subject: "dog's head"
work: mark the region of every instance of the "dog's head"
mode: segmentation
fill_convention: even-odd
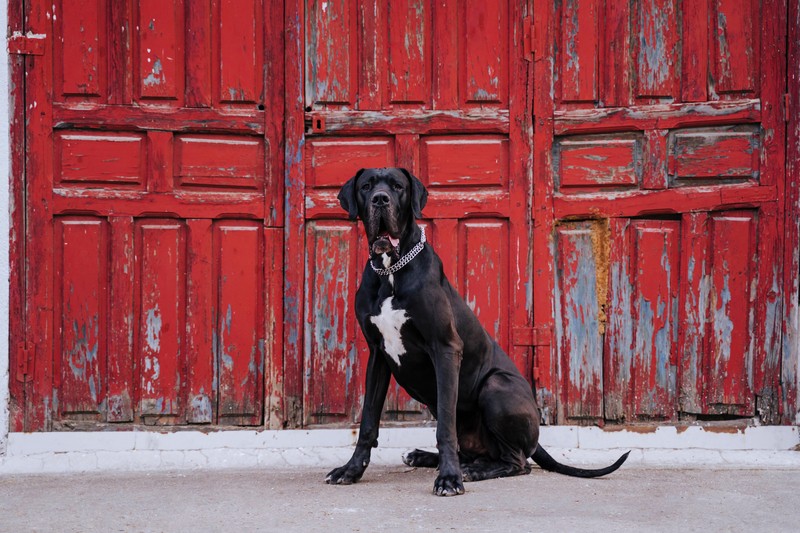
[[[420,218],[427,199],[427,192],[421,181],[405,169],[399,168],[360,169],[354,177],[347,181],[339,192],[338,198],[343,209],[347,211],[351,220],[361,219],[364,224],[370,248],[373,254],[383,254],[396,249],[416,218]]]

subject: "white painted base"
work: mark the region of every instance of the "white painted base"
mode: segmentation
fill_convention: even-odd
[[[160,433],[143,431],[117,432],[9,433],[6,457],[0,457],[0,474],[165,470],[220,468],[255,468],[313,466],[322,470],[342,464],[349,459],[356,439],[356,430],[315,430],[195,432]],[[797,427],[774,426],[752,427],[730,433],[695,427],[684,428],[662,427],[646,433],[627,430],[607,431],[595,427],[550,426],[542,428],[541,444],[557,459],[568,464],[602,466],[611,463],[624,451],[632,450],[627,467],[736,468],[800,468],[800,435]],[[386,428],[381,431],[379,448],[373,450],[372,464],[400,465],[402,453],[414,448],[435,449],[435,428]]]

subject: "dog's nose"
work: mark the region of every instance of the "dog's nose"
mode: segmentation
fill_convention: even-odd
[[[371,201],[372,205],[376,207],[383,207],[389,204],[390,198],[388,194],[384,192],[377,192],[372,196]]]

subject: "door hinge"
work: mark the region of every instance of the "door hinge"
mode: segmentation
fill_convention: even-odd
[[[33,370],[35,355],[35,345],[26,342],[24,342],[19,344],[19,348],[17,352],[16,369],[16,379],[20,382],[29,382],[33,380]]]
[[[35,34],[28,31],[25,35],[17,31],[7,38],[7,47],[9,54],[24,55],[44,55],[45,52],[46,34]]]
[[[532,61],[535,59],[534,42],[534,35],[533,16],[525,16],[523,19],[523,49],[524,59],[527,61]]]
[[[523,327],[513,328],[512,333],[512,343],[516,346],[532,346],[536,347],[543,346],[550,346],[552,342],[552,330],[548,325],[541,327]]]
[[[790,94],[785,92],[783,100],[784,115],[784,119],[785,123],[788,123],[790,119],[790,101],[791,103]]]

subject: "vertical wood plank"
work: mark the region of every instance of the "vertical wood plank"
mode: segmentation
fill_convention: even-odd
[[[630,105],[632,101],[631,72],[632,65],[631,32],[631,2],[605,2],[604,20],[602,32],[603,44],[601,75],[602,85],[600,98],[605,107],[614,107]]]
[[[184,289],[185,285],[184,232],[182,222],[167,220],[145,220],[139,222],[137,230],[138,290],[137,315],[138,320],[137,343],[137,358],[140,405],[140,413],[146,423],[176,422],[181,412],[180,397],[181,377],[183,373],[184,345],[182,328],[184,324]]]
[[[464,284],[462,294],[467,304],[473,311],[491,338],[495,339],[507,353],[509,349],[508,308],[503,302],[509,302],[508,283],[509,262],[508,257],[508,226],[504,221],[486,220],[467,220],[460,225],[461,240],[460,267]]]
[[[532,288],[533,326],[552,331],[558,306],[554,298],[556,283],[553,268],[546,265],[555,265],[555,247],[552,236],[554,217],[552,202],[553,188],[552,172],[553,124],[554,104],[552,96],[554,81],[553,69],[549,61],[536,61],[533,67],[533,76],[531,82],[536,84],[533,94],[533,153],[537,154],[532,167],[533,193],[531,216],[533,223],[533,238],[532,263],[533,267]],[[564,421],[559,367],[559,350],[546,346],[534,348],[534,373],[537,401],[547,422]],[[554,41],[556,33],[554,27],[554,7],[551,2],[533,1],[533,19],[534,57],[552,57],[554,52]]]
[[[111,256],[110,260],[111,276],[111,304],[109,309],[108,378],[108,397],[107,422],[133,422],[133,402],[132,393],[135,387],[133,378],[134,330],[134,310],[133,306],[134,284],[134,225],[133,218],[129,216],[110,217],[111,243]]]
[[[109,27],[116,30],[107,33],[108,37],[107,59],[108,79],[107,102],[111,104],[129,105],[132,101],[132,65],[129,42],[131,38],[131,20],[130,16],[131,8],[128,0],[107,3]]]
[[[756,89],[759,75],[760,51],[758,32],[761,26],[760,22],[763,6],[760,10],[756,0],[716,0],[711,11],[711,27],[713,31],[714,43],[712,60],[716,94],[733,93],[753,93]]]
[[[607,237],[599,224],[578,222],[565,224],[557,228],[556,238],[558,253],[557,265],[558,287],[556,325],[559,341],[564,406],[566,411],[563,415],[569,419],[602,419],[603,413],[602,339],[603,329],[599,295],[606,280],[598,278],[599,269],[606,261],[601,257],[603,242]]]
[[[253,103],[263,100],[263,51],[264,35],[262,17],[263,12],[260,0],[217,0],[219,7],[219,63],[219,89],[218,97],[221,102],[232,103]]]
[[[358,110],[377,110],[381,109],[386,98],[384,94],[387,64],[385,60],[387,43],[387,22],[386,3],[376,0],[358,0],[358,18],[359,38],[361,49],[359,61],[358,90]]]
[[[607,326],[604,341],[604,415],[606,419],[620,421],[630,415],[629,409],[632,386],[632,369],[635,352],[634,347],[632,297],[633,290],[632,281],[633,276],[631,262],[630,219],[611,218],[609,222],[609,232],[610,236],[608,281]]]
[[[25,376],[24,395],[18,398],[25,406],[24,431],[52,430],[54,416],[59,413],[58,399],[54,393],[57,377],[54,371],[55,348],[53,340],[54,324],[54,252],[55,234],[52,203],[53,167],[52,132],[53,121],[52,102],[58,78],[54,78],[54,43],[46,38],[44,60],[35,68],[28,68],[24,74],[25,98],[28,108],[23,121],[26,127],[25,146],[25,201],[21,204],[25,210],[26,263],[24,272],[26,297],[26,339],[29,364]],[[52,29],[51,4],[25,2],[24,28],[34,33],[47,34]],[[25,58],[29,65],[31,58]],[[33,110],[29,106],[37,104]]]
[[[59,412],[66,416],[100,415],[106,400],[107,334],[107,272],[108,258],[107,225],[99,219],[68,218],[57,221],[58,249],[56,278],[58,286],[56,303],[62,311],[57,332],[56,345],[59,352],[58,361],[60,365]]]
[[[216,312],[215,345],[218,379],[218,414],[220,422],[241,425],[260,425],[262,418],[263,390],[263,377],[265,360],[263,259],[262,230],[256,222],[232,221],[216,223],[214,241],[216,293],[215,302]]]
[[[213,296],[213,280],[212,221],[208,219],[191,219],[186,221],[187,233],[186,336],[186,355],[187,365],[186,384],[187,394],[186,417],[188,424],[209,424],[217,421],[217,378],[213,355],[215,348],[213,341],[215,337],[214,314],[218,309]]]
[[[356,77],[357,70],[356,17],[356,2],[345,0],[308,0],[307,5],[308,12],[305,19],[306,105],[311,106],[318,104],[354,104],[354,90],[357,86]]]
[[[437,37],[431,39],[432,67],[432,108],[437,109],[457,109],[459,104],[458,75],[459,71],[458,26],[451,22],[458,19],[458,5],[454,2],[433,2],[432,9],[432,34]]]
[[[284,228],[265,228],[265,249],[264,253],[265,261],[267,297],[265,323],[267,339],[266,346],[267,351],[265,372],[265,426],[270,429],[281,429],[284,425],[284,371],[283,356],[284,352],[283,335],[283,310],[284,292],[283,279],[284,251]]]
[[[508,65],[505,59],[508,52],[507,37],[509,28],[508,7],[505,2],[486,2],[478,0],[465,0],[460,6],[463,32],[460,39],[462,46],[462,54],[459,64],[461,68],[462,103],[506,103],[508,99]]]
[[[646,145],[644,151],[644,161],[641,188],[649,190],[662,190],[668,188],[668,178],[667,163],[668,155],[667,148],[668,130],[646,130],[645,135]]]
[[[143,0],[138,3],[137,20],[138,29],[135,35],[138,39],[137,85],[139,98],[145,99],[172,100],[181,106],[184,92],[184,17],[184,1],[179,1],[166,8],[160,0]]]
[[[391,2],[388,6],[389,46],[388,60],[390,101],[394,103],[423,103],[428,101],[430,92],[428,75],[430,60],[429,46],[430,34],[429,22],[430,18],[430,7],[425,0],[400,0]]]
[[[599,11],[598,0],[566,0],[562,5],[562,16],[561,21],[562,27],[560,47],[560,65],[561,99],[566,102],[591,102],[597,99],[598,36]]]
[[[669,98],[677,96],[677,85],[678,76],[675,68],[678,63],[677,48],[679,32],[677,24],[678,16],[676,8],[676,0],[644,0],[636,3],[636,27],[634,38],[637,45],[636,50],[637,80],[636,78],[637,98]]]
[[[787,126],[786,182],[785,247],[783,270],[784,315],[781,378],[783,389],[782,403],[783,423],[800,423],[800,397],[797,392],[800,387],[800,276],[796,273],[800,272],[800,111],[800,72],[796,69],[788,69],[789,119]],[[800,0],[789,0],[788,28],[788,65],[800,65]]]
[[[308,421],[333,421],[348,416],[348,392],[351,387],[352,368],[356,362],[356,351],[354,342],[356,330],[353,308],[355,297],[355,281],[354,264],[356,236],[356,225],[348,223],[319,221],[308,224],[307,233],[307,263],[309,267],[306,310],[307,363],[305,381]]]
[[[751,212],[726,212],[712,216],[711,259],[710,328],[711,344],[708,363],[704,370],[708,378],[707,399],[709,408],[713,413],[746,415],[753,415],[753,354],[751,344],[753,303],[750,288],[755,275],[751,267],[755,261],[755,219]]]
[[[61,95],[101,96],[105,94],[106,70],[103,63],[106,46],[106,12],[105,3],[98,0],[81,1],[71,0],[61,0],[61,11],[56,14],[61,34],[61,54],[60,68],[56,75],[61,77]]]
[[[676,365],[675,356],[675,343],[677,337],[678,274],[680,265],[679,252],[679,240],[680,230],[678,222],[641,220],[633,223],[632,243],[634,247],[633,290],[634,355],[633,360],[633,404],[630,409],[632,415],[649,419],[673,419],[675,412]]]
[[[708,100],[708,67],[709,58],[708,54],[709,32],[709,0],[682,3],[682,20],[681,98],[682,102],[699,102]]]
[[[212,106],[212,77],[211,73],[212,65],[212,23],[217,21],[212,15],[212,0],[190,0],[186,5],[186,85],[185,106],[190,107],[196,107],[207,108]]]
[[[682,216],[681,271],[682,275],[679,317],[680,376],[679,409],[687,413],[705,413],[705,362],[710,340],[709,328],[711,308],[709,304],[711,285],[711,260],[709,256],[710,236],[710,222],[708,213],[687,213]]]
[[[148,131],[148,150],[149,154],[148,161],[149,173],[147,181],[147,191],[157,193],[170,192],[173,188],[173,175],[174,171],[173,152],[173,137],[172,132],[162,131]]]
[[[303,407],[304,329],[303,318],[304,286],[306,271],[304,258],[306,249],[304,223],[305,187],[303,169],[305,148],[303,104],[288,98],[284,104],[285,116],[284,177],[287,208],[285,214],[286,240],[284,291],[284,405],[285,409],[284,418],[287,427],[300,427],[303,422]],[[303,0],[287,1],[284,21],[286,32],[286,58],[285,81],[287,94],[300,95],[312,85],[305,84],[304,72],[305,52],[314,52],[313,48],[303,45],[310,43],[311,37],[304,34],[306,15]],[[310,92],[306,92],[305,106],[311,106],[314,100]]]

